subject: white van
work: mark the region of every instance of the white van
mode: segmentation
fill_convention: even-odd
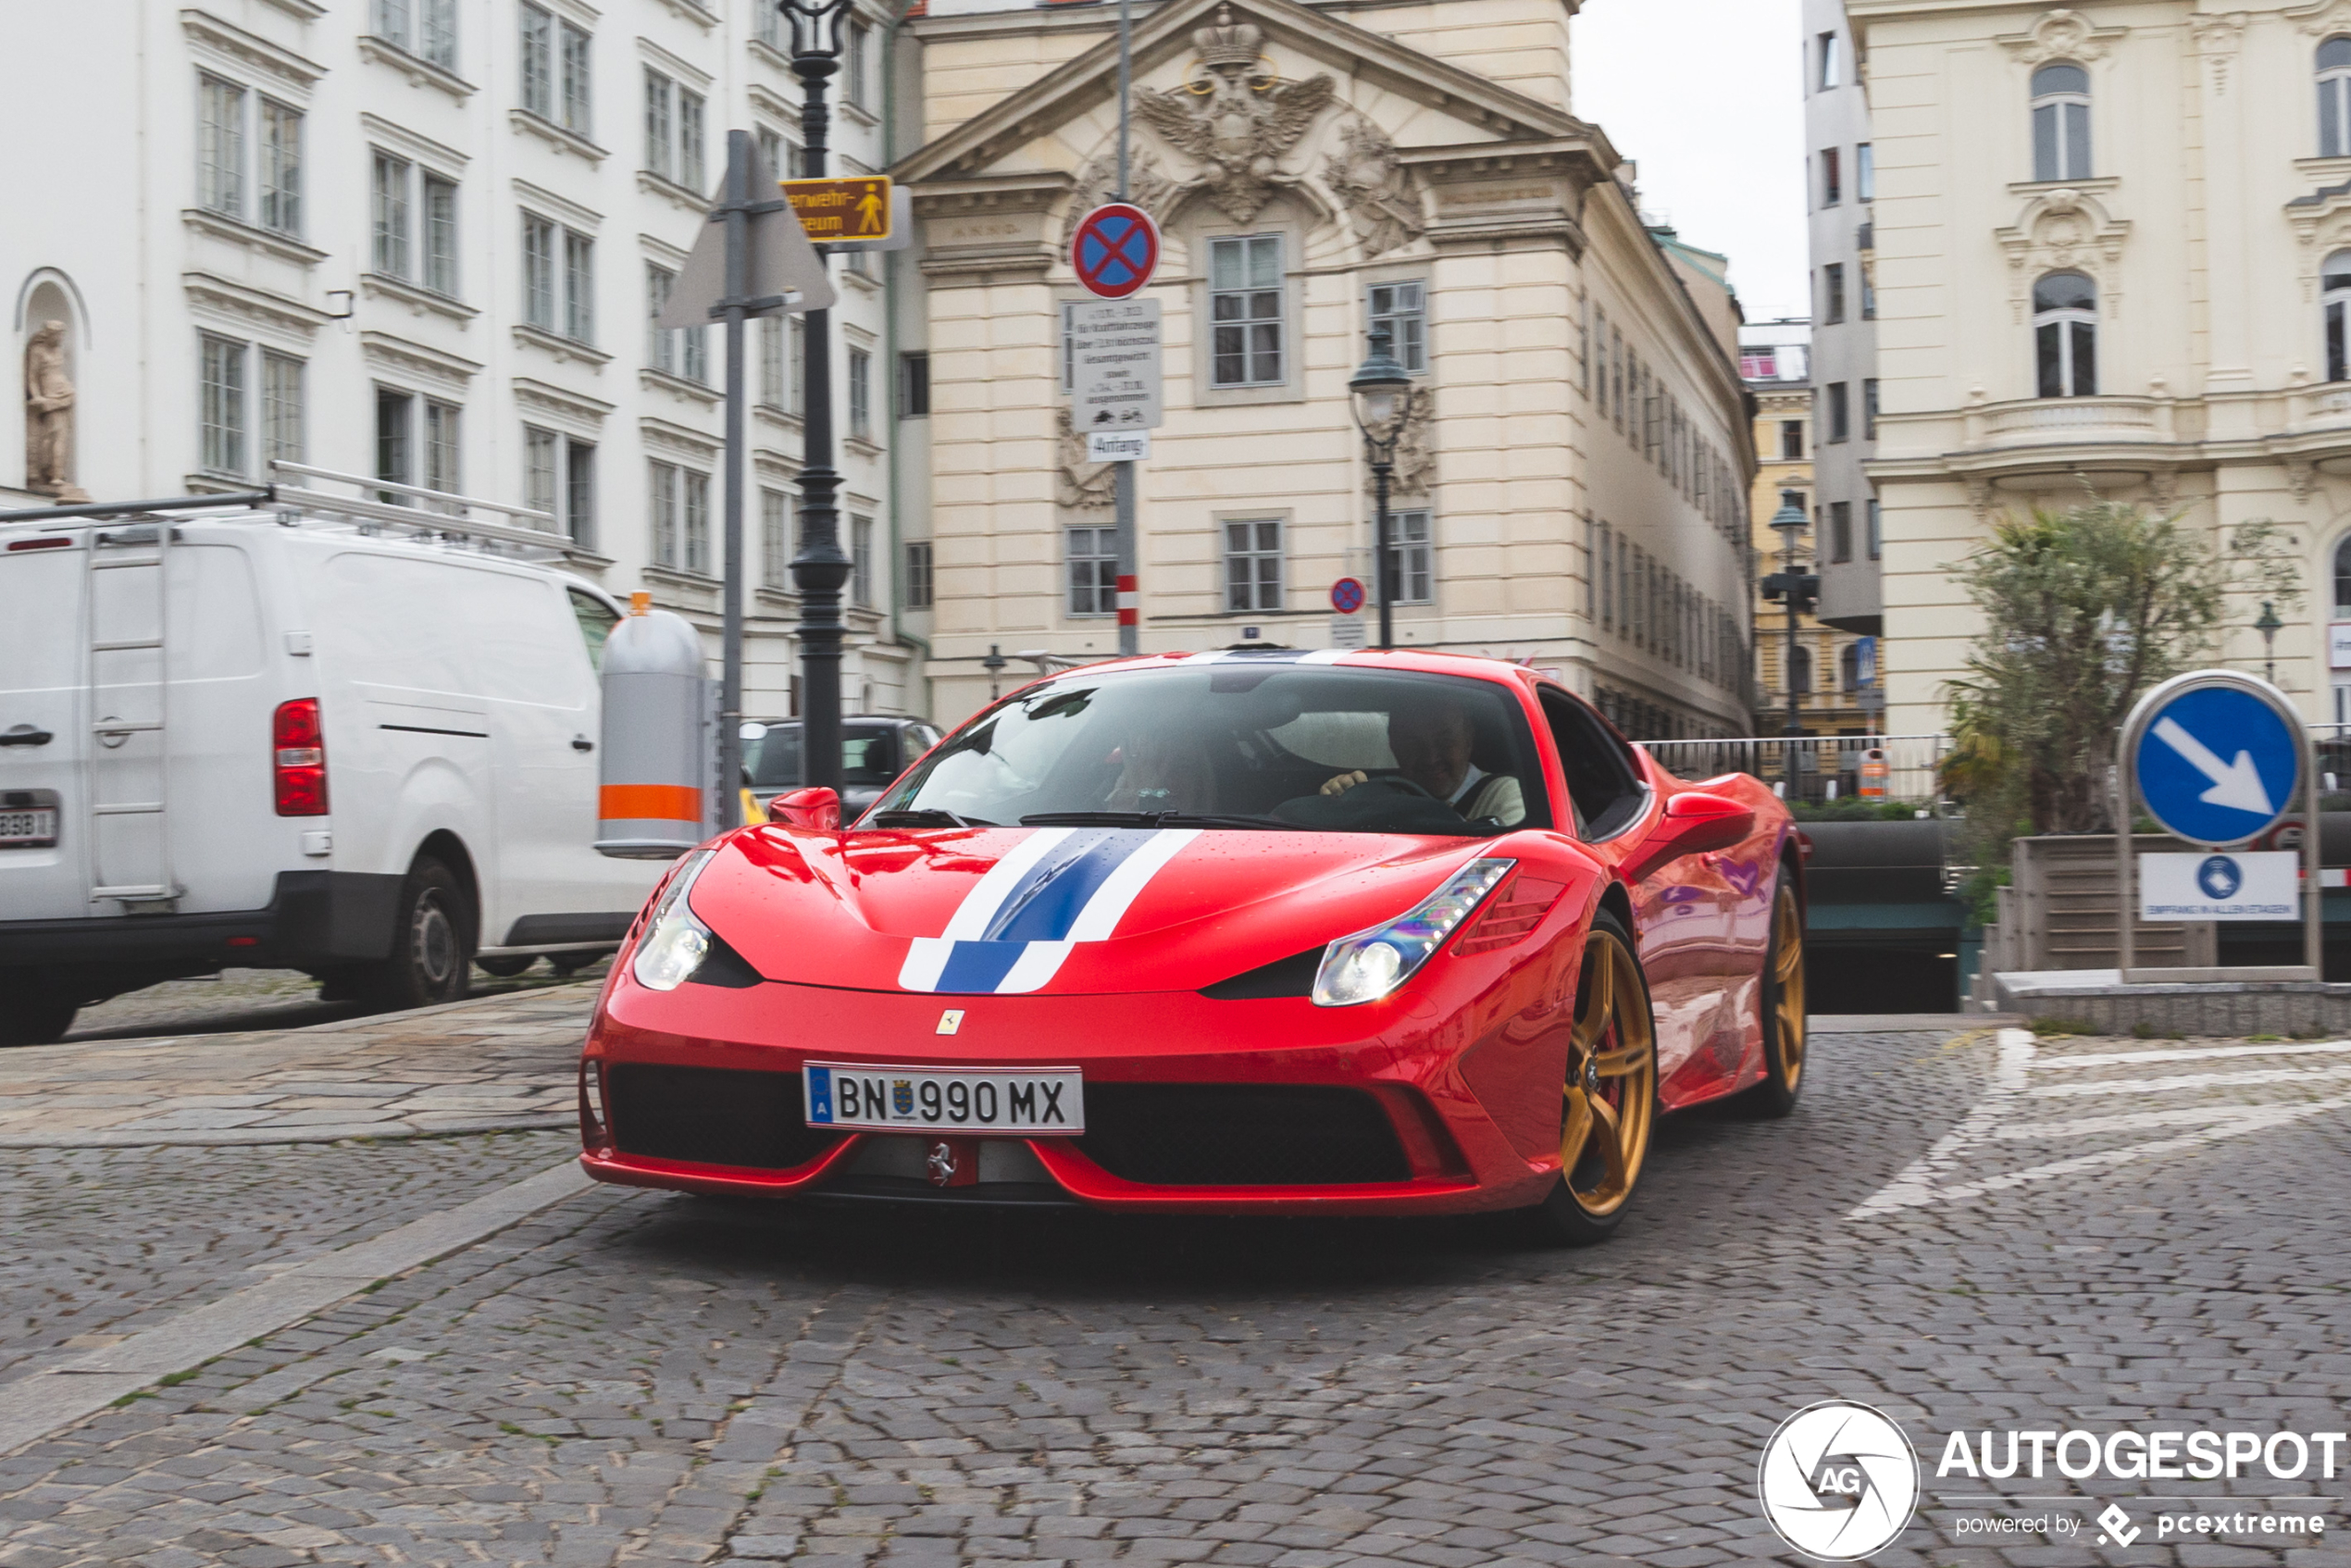
[[[596,854],[600,648],[623,611],[528,528],[467,521],[483,504],[412,491],[418,505],[468,509],[446,519],[372,496],[405,488],[351,479],[372,493],[345,503],[292,488],[223,507],[0,517],[0,1045],[57,1039],[80,1006],[160,980],[246,965],[294,967],[384,1006],[420,1005],[463,995],[470,960],[517,967],[538,954],[583,963],[616,946],[663,866]]]

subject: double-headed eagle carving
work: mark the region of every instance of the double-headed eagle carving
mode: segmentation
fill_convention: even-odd
[[[1270,197],[1281,173],[1278,161],[1300,141],[1317,116],[1335,100],[1335,82],[1327,73],[1297,82],[1284,82],[1269,69],[1262,56],[1263,30],[1251,22],[1234,23],[1229,8],[1220,7],[1216,23],[1197,29],[1192,37],[1205,68],[1204,77],[1174,90],[1137,94],[1134,110],[1175,149],[1202,168],[1202,183],[1213,204],[1236,223],[1249,223]]]

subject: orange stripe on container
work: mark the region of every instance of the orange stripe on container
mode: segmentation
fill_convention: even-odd
[[[609,821],[640,820],[701,821],[703,814],[702,791],[691,787],[665,785],[606,785],[600,787],[599,819]]]

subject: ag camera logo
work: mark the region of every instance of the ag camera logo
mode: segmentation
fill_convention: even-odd
[[[1767,1520],[1785,1543],[1808,1557],[1829,1562],[1857,1562],[1888,1546],[1909,1524],[1922,1487],[1915,1450],[1898,1425],[1874,1408],[1850,1401],[1828,1400],[1806,1407],[1780,1425],[1765,1446],[1758,1475],[1758,1495]]]

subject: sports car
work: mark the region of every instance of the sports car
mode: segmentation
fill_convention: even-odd
[[[1742,1093],[1767,1114],[1793,1108],[1804,1071],[1803,865],[1786,809],[1753,777],[1679,781],[1545,673],[1491,659],[1424,652],[1238,650],[1125,660],[1051,675],[991,703],[938,743],[848,826],[827,790],[779,795],[767,823],[724,834],[679,860],[634,925],[603,992],[580,1064],[583,1167],[599,1180],[705,1193],[1244,1213],[1438,1214],[1515,1210],[1543,1237],[1580,1243],[1610,1235],[1636,1190],[1660,1113]]]

